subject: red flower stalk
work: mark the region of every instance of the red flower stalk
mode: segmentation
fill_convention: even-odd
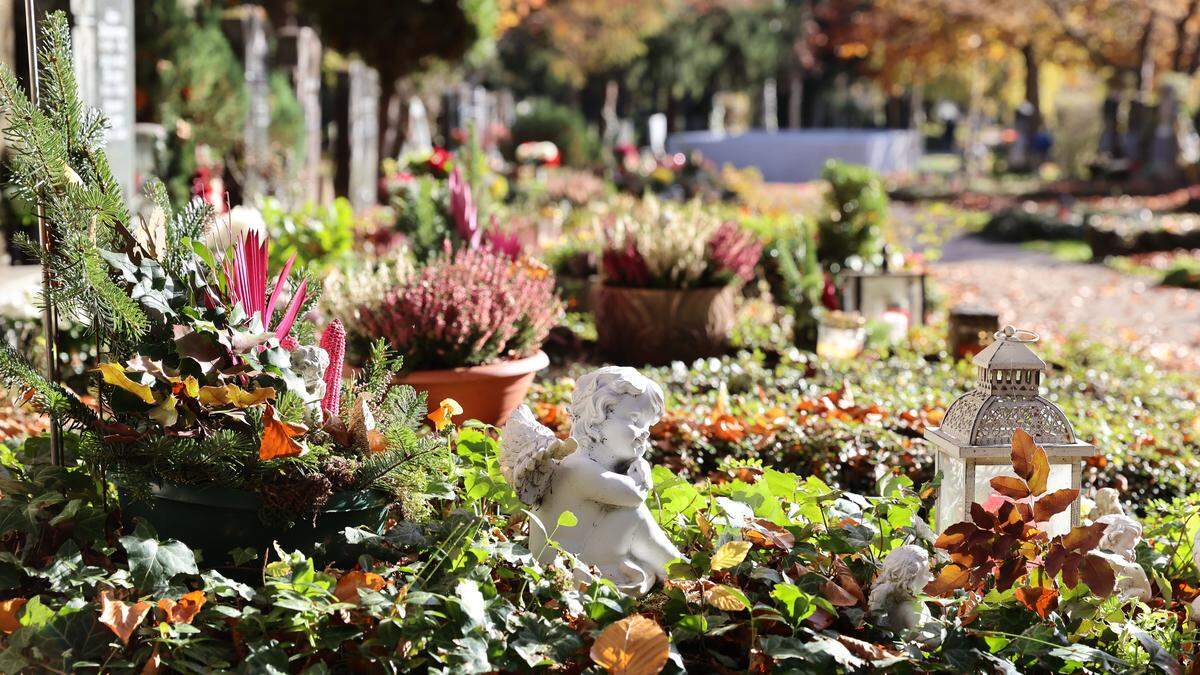
[[[449,198],[451,215],[455,223],[458,234],[466,243],[468,248],[473,249],[479,248],[482,233],[477,220],[478,216],[469,185],[462,175],[460,167],[456,165],[449,177]]]
[[[266,294],[269,244],[265,238],[260,242],[258,233],[250,229],[240,241],[235,242],[232,264],[228,260],[224,264],[224,272],[228,288],[233,300],[242,305],[243,310],[249,315],[259,314],[264,328],[269,330],[275,306],[295,259],[294,255],[286,262],[276,280],[269,299]],[[274,330],[276,337],[282,340],[288,336],[306,296],[306,280],[302,280],[292,298],[283,316]]]
[[[321,404],[322,411],[328,419],[338,416],[340,405],[340,398],[345,351],[346,333],[341,320],[335,319],[326,328],[322,334],[319,346],[329,354],[329,365],[324,375],[323,379],[326,385],[326,392]]]
[[[732,222],[726,221],[711,236],[708,243],[708,256],[718,269],[724,271],[748,281],[753,278],[755,268],[761,256],[762,244],[754,235],[742,229]]]

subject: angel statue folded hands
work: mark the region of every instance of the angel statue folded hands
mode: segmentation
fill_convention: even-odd
[[[584,564],[592,566],[627,593],[641,594],[666,577],[666,564],[682,555],[657,524],[644,502],[652,486],[650,465],[644,456],[649,447],[649,430],[664,413],[664,396],[659,386],[630,367],[605,367],[580,377],[569,410],[573,437],[562,441],[537,421],[527,407],[522,406],[506,424],[500,458],[501,471],[540,522],[530,524],[530,550],[545,563],[554,558],[555,551],[547,545],[547,528],[560,547],[574,554]],[[555,527],[563,511],[572,511],[579,521],[574,527]],[[580,569],[579,576],[586,579],[588,574]]]

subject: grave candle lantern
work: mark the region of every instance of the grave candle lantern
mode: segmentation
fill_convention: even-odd
[[[995,341],[972,359],[979,372],[976,388],[955,400],[948,409],[940,427],[927,428],[924,435],[936,447],[936,465],[942,476],[937,502],[937,532],[968,518],[970,503],[984,503],[992,494],[990,479],[1002,475],[1014,475],[1011,466],[1011,440],[1015,429],[1023,429],[1046,451],[1051,467],[1047,487],[1049,491],[1081,487],[1082,461],[1094,454],[1094,446],[1078,440],[1069,421],[1059,408],[1039,394],[1041,376],[1049,368],[1028,346],[1039,339],[1036,333],[1008,326],[995,333]],[[1051,518],[1049,530],[1052,535],[1064,534],[1081,520],[1078,498],[1068,511]]]

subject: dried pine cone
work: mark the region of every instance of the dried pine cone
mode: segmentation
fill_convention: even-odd
[[[355,482],[355,464],[352,460],[336,455],[330,455],[324,462],[322,469],[325,476],[330,482],[332,491],[335,493],[351,489]]]

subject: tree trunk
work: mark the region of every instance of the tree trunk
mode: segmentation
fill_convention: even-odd
[[[1175,28],[1175,48],[1172,60],[1173,71],[1183,72],[1186,65],[1185,60],[1188,50],[1187,31],[1186,26],[1200,8],[1200,0],[1189,0],[1185,14],[1176,21]],[[1195,57],[1193,52],[1192,61]]]
[[[1136,74],[1136,85],[1139,97],[1144,104],[1148,104],[1155,72],[1155,65],[1153,57],[1152,42],[1156,13],[1152,10],[1147,20],[1137,46],[1139,68]]]
[[[1031,107],[1031,117],[1029,121],[1030,129],[1035,133],[1041,130],[1043,123],[1040,102],[1040,66],[1035,49],[1031,41],[1022,46],[1022,52],[1025,68],[1025,98]]]
[[[619,129],[619,119],[617,109],[620,91],[620,85],[616,79],[609,79],[606,84],[604,102],[602,112],[603,129],[602,136],[605,147],[611,147],[615,145]]]

